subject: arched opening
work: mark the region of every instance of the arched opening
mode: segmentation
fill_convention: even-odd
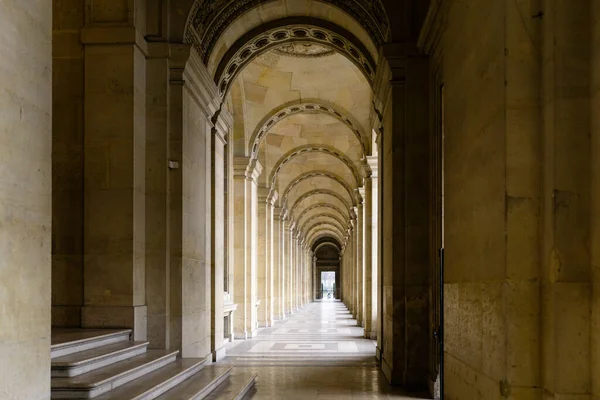
[[[341,257],[339,245],[335,239],[331,238],[323,238],[313,245],[316,281],[321,283],[315,289],[315,299],[340,299],[340,259]]]

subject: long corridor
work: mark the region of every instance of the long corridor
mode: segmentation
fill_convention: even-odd
[[[425,395],[414,393],[408,394],[400,389],[389,386],[377,365],[374,341],[363,338],[363,329],[358,326],[342,302],[322,300],[309,304],[284,320],[276,322],[274,327],[261,329],[255,338],[231,343],[227,350],[227,357],[220,364],[234,365],[239,373],[258,373],[258,379],[255,388],[248,398],[257,399],[418,399],[429,398]]]

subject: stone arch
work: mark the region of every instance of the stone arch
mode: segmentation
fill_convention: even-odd
[[[320,230],[315,232],[314,232],[312,236],[307,237],[307,242],[311,248],[312,246],[313,248],[313,244],[317,241],[322,238],[328,237],[332,237],[339,241],[340,243],[344,243],[345,241],[345,236],[340,237],[339,234],[331,230],[323,229]]]
[[[262,12],[262,6],[266,3],[275,3],[275,0],[193,0],[188,11],[183,34],[185,41],[193,45],[203,60],[207,64],[218,44],[221,38],[226,37],[232,41],[232,34],[228,31],[240,32],[239,26],[254,29],[261,24],[269,21],[299,14],[297,5],[292,4],[294,0],[281,0],[274,4],[269,4],[269,12]],[[390,26],[387,14],[381,0],[374,0],[367,2],[359,0],[322,0],[314,1],[306,8],[310,10],[309,16],[322,17],[332,21],[341,22],[364,40],[369,40],[373,48],[378,49],[389,38]],[[330,10],[334,5],[334,13]]]
[[[342,243],[337,241],[338,240],[332,237],[328,238],[329,237],[325,237],[317,241],[312,245],[311,249],[315,252],[316,247],[322,244],[332,244],[337,247],[341,252],[342,247]]]
[[[316,219],[325,217],[333,220],[337,222],[340,226],[344,228],[344,230],[347,230],[347,224],[337,216],[332,213],[324,213],[322,214],[318,214],[311,217],[306,220],[303,224],[299,226],[300,231],[305,231],[306,226],[312,221]],[[299,225],[299,220],[298,223]]]
[[[282,194],[282,199],[285,201],[291,190],[300,183],[307,179],[318,177],[325,177],[337,182],[346,190],[350,197],[350,198],[354,198],[354,191],[348,183],[342,178],[336,174],[328,171],[321,170],[317,171],[313,171],[305,173],[299,176],[287,185]]]
[[[267,134],[269,130],[282,120],[292,115],[303,113],[323,113],[334,117],[347,126],[357,138],[361,145],[364,155],[369,154],[370,143],[366,134],[359,128],[360,124],[349,117],[350,113],[331,103],[316,99],[301,99],[295,101],[289,102],[271,111],[256,127],[250,138],[250,154],[251,158],[257,158],[260,144]]]
[[[349,216],[345,215],[344,214],[340,209],[333,205],[328,203],[319,203],[312,205],[303,210],[302,213],[298,216],[297,220],[298,224],[306,214],[312,210],[318,208],[326,208],[330,210],[332,210],[338,213],[343,218],[349,218]]]
[[[362,72],[366,80],[372,85],[375,78],[376,68],[375,62],[364,45],[350,32],[328,21],[313,18],[301,17],[290,17],[266,23],[250,31],[237,40],[234,45],[230,48],[221,60],[214,74],[214,78],[220,97],[224,98],[227,94],[231,85],[243,67],[262,54],[273,47],[292,42],[304,42],[315,43],[333,50],[344,56]]]
[[[359,171],[351,160],[347,156],[330,146],[320,145],[305,145],[293,149],[281,157],[272,170],[268,181],[273,188],[278,173],[283,166],[296,157],[302,154],[313,152],[327,153],[337,158],[345,164],[351,171],[355,179],[356,186],[358,187],[361,181],[361,176]]]
[[[339,227],[333,223],[331,222],[318,222],[320,223],[316,223],[308,228],[306,232],[306,237],[310,237],[311,236],[311,232],[315,230],[315,229],[324,228],[332,229],[336,231],[338,231],[338,233],[343,234],[344,230]]]
[[[355,205],[356,196],[352,194],[352,191],[349,192],[346,187],[342,186],[340,183],[325,176],[320,176],[316,175],[310,179],[305,179],[301,181],[294,187],[290,191],[286,197],[282,198],[282,203],[290,206],[296,202],[301,196],[310,191],[324,189],[333,191],[345,199],[346,203]]]
[[[313,247],[312,251],[315,253],[321,248],[327,246],[335,247],[338,252],[341,252],[341,247],[339,247],[336,243],[329,241],[325,241]]]
[[[324,195],[333,197],[337,199],[348,208],[349,215],[351,213],[350,209],[355,205],[353,204],[348,204],[345,199],[336,192],[326,189],[315,189],[300,196],[296,201],[289,209],[289,215],[293,218],[296,208],[300,206],[298,205],[305,200],[313,196],[318,195]]]

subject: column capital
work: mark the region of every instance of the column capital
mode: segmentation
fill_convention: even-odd
[[[262,172],[262,166],[258,160],[252,159],[249,157],[239,157],[233,157],[233,168],[232,168],[234,177],[240,177],[244,176],[248,180],[256,181]]]
[[[248,166],[247,175],[247,179],[254,181],[256,184],[256,182],[258,178],[261,174],[263,169],[262,165],[258,160],[254,159]]]
[[[379,168],[378,163],[378,156],[367,156],[366,159],[371,171],[371,175],[374,179],[378,177],[378,172]]]
[[[362,199],[365,199],[365,187],[363,186],[357,189]],[[361,203],[362,205],[362,202]]]
[[[278,200],[279,196],[279,195],[278,191],[272,188],[271,188],[267,197],[267,199],[266,201],[272,206],[274,206],[275,202]]]
[[[276,205],[273,209],[274,220],[279,221],[283,220],[282,219],[282,210],[284,210],[280,207],[276,207]]]

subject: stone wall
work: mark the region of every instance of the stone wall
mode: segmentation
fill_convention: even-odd
[[[485,4],[457,2],[449,3],[442,43],[444,56],[445,146],[445,243],[446,250],[445,303],[446,394],[449,399],[539,398],[543,396],[589,398],[598,375],[597,322],[594,318],[598,296],[595,254],[597,207],[594,200],[598,167],[595,160],[597,123],[593,112],[597,107],[597,48],[590,36],[597,41],[597,23],[589,3],[549,0]],[[590,160],[590,117],[592,121],[592,156]]]
[[[1,374],[0,379],[0,398],[10,400],[30,399],[34,400],[49,399],[50,369],[49,349],[50,337],[51,215],[51,84],[52,80],[51,51],[52,9],[50,1],[27,1],[7,0],[0,5],[0,35],[2,42],[0,49],[0,177],[0,241],[2,248],[0,262],[0,343]]]
[[[591,18],[591,96],[591,124],[592,164],[591,213],[592,217],[591,238],[591,254],[592,260],[591,264],[592,294],[592,317],[591,328],[592,350],[591,358],[592,364],[591,368],[592,384],[592,400],[600,400],[600,361],[600,0],[593,0],[590,14]]]
[[[535,14],[534,1],[516,3],[452,3],[447,16],[448,25],[443,40],[444,55],[445,147],[445,312],[446,392],[449,399],[495,399],[504,396],[512,398],[537,398],[539,394],[539,297],[538,267],[539,181],[539,83],[536,78],[539,74],[539,22],[530,16]]]
[[[211,327],[209,322],[211,318],[211,259],[210,255],[211,229],[211,190],[210,162],[211,152],[210,122],[205,112],[200,107],[192,92],[187,88],[183,93],[183,156],[181,166],[183,175],[182,218],[182,248],[181,275],[176,278],[181,279],[182,301],[181,305],[182,353],[183,357],[204,357],[211,353]]]
[[[61,2],[53,1],[53,79],[52,104],[53,110],[52,135],[52,326],[79,327],[81,322],[80,315],[83,298],[83,156],[84,134],[83,128],[84,62],[83,45],[80,40],[81,30],[84,23],[84,2],[78,1]]]

